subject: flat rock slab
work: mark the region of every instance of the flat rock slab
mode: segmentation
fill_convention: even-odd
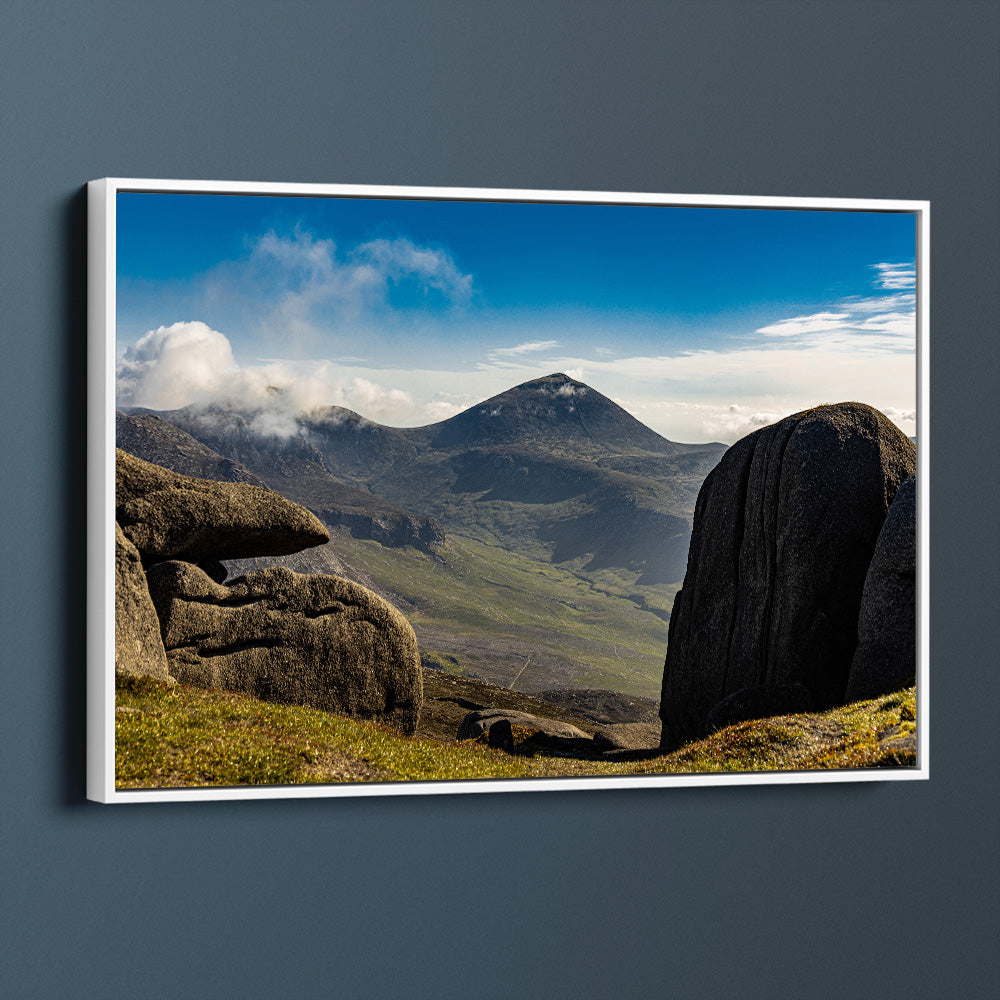
[[[166,653],[161,637],[159,622],[148,588],[139,553],[116,523],[115,578],[115,675],[149,677],[172,685],[176,682],[169,672]]]
[[[330,541],[327,529],[312,513],[266,488],[244,483],[224,483],[184,476],[142,460],[118,448],[116,464],[116,517],[125,535],[136,546],[146,564],[174,559],[194,562],[289,554]]]
[[[915,446],[887,417],[864,403],[848,402],[809,409],[752,433],[732,446],[704,481],[697,502],[686,574],[672,609],[660,710],[663,723],[662,746],[667,750],[704,735],[707,715],[716,704],[740,689],[802,683],[810,690],[818,709],[843,703],[857,640],[858,616],[866,574],[889,507],[901,483],[915,472]]]
[[[416,730],[422,698],[422,676],[416,639],[410,624],[390,603],[360,585],[332,576],[298,574],[281,567],[259,570],[220,585],[192,563],[170,561],[151,566],[146,576],[160,622],[170,671],[181,683],[241,692],[266,701],[305,705],[357,718],[379,720],[408,735]]]
[[[509,709],[485,708],[468,713],[460,724],[457,735],[458,740],[474,739],[490,729],[493,724],[503,720],[514,726],[535,730],[545,735],[567,739],[591,741],[591,737],[580,729],[568,723]]]
[[[660,723],[650,723],[636,722],[606,725],[598,728],[594,735],[594,749],[601,751],[616,751],[621,750],[636,751],[657,749],[660,743],[661,731]]]

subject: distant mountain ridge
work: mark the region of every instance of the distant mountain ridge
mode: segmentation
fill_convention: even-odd
[[[427,450],[449,452],[504,447],[593,459],[635,453],[671,457],[697,452],[722,452],[726,446],[715,442],[703,445],[679,444],[662,437],[597,390],[564,374],[555,373],[513,387],[440,422],[420,427],[391,427],[375,423],[344,407],[327,407],[299,416],[299,423],[332,466],[369,478],[388,463],[395,466]]]
[[[558,563],[589,556],[590,568],[623,567],[640,574],[644,582],[671,582],[683,574],[694,504],[702,480],[726,446],[677,444],[659,435],[595,389],[562,373],[554,373],[513,387],[443,421],[422,427],[389,428],[342,407],[325,407],[296,417],[299,433],[281,436],[259,432],[270,425],[257,411],[194,406],[157,415],[315,513],[329,525],[345,524],[386,544],[412,544],[428,550],[451,530]]]
[[[229,435],[201,430],[204,437],[230,454],[226,458],[167,417],[148,412],[116,413],[117,445],[135,456],[186,475],[265,486],[310,509],[329,527],[344,525],[358,538],[370,538],[389,546],[410,545],[428,551],[432,545],[444,543],[444,532],[434,519],[412,513],[332,476],[323,466],[321,456],[306,441],[292,440],[285,447],[259,448],[252,443],[253,437],[238,417],[232,415],[227,424]],[[237,456],[242,456],[253,464],[257,472],[251,472]],[[315,557],[309,554],[302,556],[307,562]]]

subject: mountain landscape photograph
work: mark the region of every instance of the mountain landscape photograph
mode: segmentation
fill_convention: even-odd
[[[695,774],[903,771],[918,766],[917,547],[917,213],[904,209],[792,209],[501,197],[301,196],[124,189],[114,194],[115,682],[115,787],[120,790],[487,781]]]

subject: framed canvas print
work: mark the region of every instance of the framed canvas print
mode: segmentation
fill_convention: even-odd
[[[927,202],[107,179],[89,183],[89,383],[88,796],[108,802],[927,778],[928,772],[928,206]]]

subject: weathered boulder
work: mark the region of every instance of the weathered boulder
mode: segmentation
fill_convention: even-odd
[[[900,486],[878,538],[873,557],[865,580],[858,622],[858,646],[855,652],[846,692],[847,702],[868,699],[896,691],[913,683],[916,671],[916,479],[912,476]]]
[[[176,682],[169,674],[166,654],[161,637],[159,623],[149,592],[139,553],[116,523],[115,574],[115,675],[146,676],[172,685]]]
[[[243,483],[222,483],[180,475],[117,449],[116,516],[126,536],[137,547],[145,563],[179,559],[193,562],[291,554],[329,541],[329,532],[313,514],[269,489]]]
[[[590,736],[571,724],[510,709],[494,708],[483,708],[468,713],[460,725],[457,734],[457,740],[475,739],[484,732],[488,732],[495,723],[504,720],[511,724],[527,729],[533,729],[550,736],[572,739],[591,740]]]
[[[797,714],[811,711],[814,706],[813,696],[801,681],[790,684],[769,685],[742,689],[729,695],[713,707],[706,717],[705,732],[710,733],[740,722],[782,715]]]
[[[857,637],[857,620],[865,577],[887,510],[901,482],[915,471],[915,446],[891,421],[868,405],[850,402],[804,410],[747,436],[731,447],[702,485],[696,506],[686,574],[671,613],[660,712],[663,722],[662,747],[672,748],[704,734],[707,714],[721,700],[740,689],[799,683],[809,688],[818,709],[843,702]]]
[[[263,700],[309,706],[349,716],[381,721],[406,734],[414,733],[422,700],[422,676],[416,639],[409,623],[391,604],[365,588],[338,577],[297,574],[280,566],[249,573],[221,586],[190,562],[170,561],[151,566],[146,575],[158,616],[171,673],[184,684],[238,691]]]
[[[595,749],[605,751],[638,751],[658,748],[660,744],[661,728],[660,723],[640,722],[604,725],[598,728],[593,736]]]

